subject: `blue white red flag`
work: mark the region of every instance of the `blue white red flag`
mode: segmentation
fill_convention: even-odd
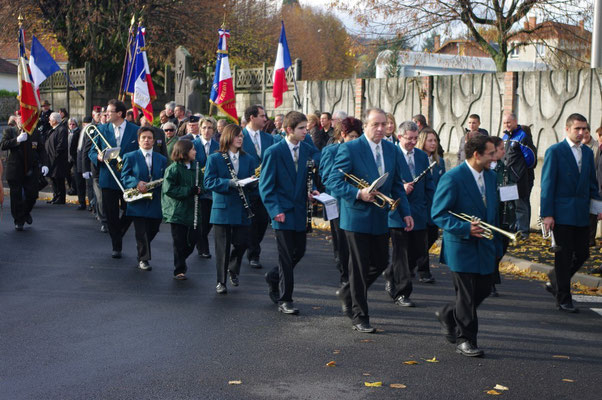
[[[31,135],[38,122],[40,110],[40,104],[38,91],[34,87],[33,80],[29,66],[25,49],[25,41],[23,28],[19,28],[18,38],[19,48],[18,73],[19,89],[18,97],[21,117],[22,129]]]
[[[56,72],[60,71],[62,70],[47,50],[43,46],[36,37],[32,35],[32,40],[29,64],[35,88],[37,90],[42,83],[46,79]]]
[[[146,53],[145,42],[145,37],[146,31],[144,27],[139,27],[137,33],[135,43],[135,48],[131,65],[132,69],[132,73],[129,77],[130,84],[128,86],[128,92],[132,97],[132,102],[135,116],[137,116],[137,110],[140,109],[148,121],[152,124],[153,116],[152,101],[156,99],[156,93],[152,81]]]
[[[283,93],[287,91],[288,87],[286,77],[286,70],[291,67],[292,64],[285,33],[284,23],[282,21],[280,39],[278,45],[276,60],[273,75],[273,88],[274,108],[279,107],[283,101]]]
[[[237,123],[238,119],[235,101],[235,95],[232,76],[229,64],[228,51],[228,41],[230,37],[230,30],[220,29],[217,54],[216,68],[215,75],[210,95],[210,102],[218,108],[224,114]]]

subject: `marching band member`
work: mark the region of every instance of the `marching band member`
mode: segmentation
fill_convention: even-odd
[[[109,232],[112,242],[112,258],[121,258],[122,244],[122,239],[132,222],[125,212],[126,203],[123,199],[123,194],[118,184],[103,161],[103,155],[98,153],[97,147],[103,150],[107,147],[106,142],[97,136],[95,140],[96,146],[92,146],[88,154],[91,161],[99,170],[99,183],[102,193],[102,206],[106,215]],[[115,99],[111,99],[106,109],[108,122],[98,127],[99,131],[111,147],[120,147],[119,155],[123,158],[125,154],[138,149],[137,134],[138,126],[125,120],[125,116],[127,109],[124,103]],[[117,178],[120,179],[120,172],[116,167],[116,162],[111,160],[110,164]]]
[[[322,181],[325,185],[332,171],[332,167],[336,156],[341,144],[356,139],[363,134],[363,130],[361,121],[352,117],[348,117],[341,121],[341,129],[339,133],[340,137],[337,137],[335,132],[335,142],[325,147],[322,151],[320,163],[320,173]],[[329,220],[336,266],[340,273],[340,285],[342,286],[347,284],[349,280],[348,266],[349,258],[349,250],[344,232],[340,229],[340,218]],[[332,189],[326,188],[328,194],[332,193]],[[337,203],[341,205],[341,199],[337,197]]]
[[[161,154],[153,151],[154,141],[154,133],[151,128],[146,126],[139,129],[138,134],[138,142],[140,149],[125,155],[121,178],[122,183],[125,189],[136,188],[141,194],[148,193],[147,183],[163,178],[168,159]],[[151,188],[152,198],[136,200],[127,204],[126,215],[132,218],[134,226],[137,249],[138,268],[145,271],[153,270],[148,262],[151,258],[151,248],[150,244],[158,232],[162,220],[161,203],[161,191],[160,187]]]
[[[400,200],[399,206],[405,223],[409,229],[413,229],[413,221],[403,188],[399,158],[401,154],[392,143],[383,140],[387,120],[384,111],[377,109],[368,109],[363,134],[358,140],[351,141],[340,146],[327,185],[337,197],[342,199],[340,206],[341,213],[340,226],[345,232],[350,254],[349,271],[349,283],[339,290],[339,297],[343,303],[343,311],[352,321],[353,329],[365,333],[372,333],[376,330],[370,325],[368,312],[367,291],[370,286],[387,267],[389,257],[388,209],[377,207],[373,202],[378,192],[370,192],[368,188],[359,189],[351,183],[346,181],[344,175],[339,170],[371,183],[387,172],[388,176],[385,183],[380,187],[379,192]]]
[[[243,130],[244,137],[243,144],[243,149],[246,153],[255,158],[258,165],[262,165],[262,161],[266,150],[275,143],[274,137],[268,133],[262,131],[267,121],[265,110],[261,105],[252,105],[245,110],[245,120],[249,122]],[[257,269],[262,268],[260,261],[261,246],[260,245],[264,237],[270,218],[259,196],[252,195],[250,199],[254,216],[251,222],[249,247],[247,253],[250,266]]]
[[[196,159],[199,163],[199,168],[204,168],[209,156],[218,150],[219,144],[213,138],[216,128],[216,121],[212,118],[203,118],[198,121],[198,126],[200,130],[200,134],[193,142],[196,152]],[[200,196],[200,227],[198,240],[196,246],[199,256],[207,259],[211,258],[211,254],[209,248],[208,236],[212,226],[210,222],[210,218],[212,203],[212,192],[206,191]],[[193,117],[190,117],[188,124],[192,124]]]
[[[176,141],[171,156],[172,162],[165,171],[164,180],[162,184],[162,211],[165,222],[170,224],[173,243],[174,265],[174,280],[186,280],[187,278],[185,274],[187,270],[186,259],[194,250],[198,235],[194,228],[199,213],[198,206],[195,202],[195,198],[201,194],[200,181],[200,171],[197,171],[198,164],[196,160],[196,151],[192,142],[184,139]]]
[[[265,275],[269,288],[269,294],[272,301],[279,304],[278,311],[287,314],[298,314],[298,309],[294,308],[293,303],[294,276],[293,269],[304,255],[306,246],[307,215],[308,203],[314,195],[318,195],[317,191],[308,192],[308,176],[313,149],[303,142],[307,132],[307,119],[304,114],[292,110],[285,117],[283,124],[287,137],[265,151],[259,187],[260,196],[272,221],[272,226],[275,231],[279,258],[278,265]]]
[[[477,307],[490,293],[493,273],[496,259],[501,253],[501,244],[497,237],[492,240],[483,239],[484,230],[479,224],[481,220],[492,225],[497,225],[499,217],[498,212],[498,198],[495,173],[489,170],[495,150],[491,136],[477,135],[465,144],[466,161],[444,174],[440,181],[435,194],[431,213],[434,222],[443,229],[442,262],[450,267],[456,295],[455,301],[444,306],[436,315],[440,322],[446,339],[451,343],[457,343],[456,351],[464,356],[479,357],[484,353],[477,347],[477,334],[478,330]],[[479,219],[471,222],[464,221],[449,213],[466,213]]]
[[[573,304],[570,289],[571,278],[589,257],[589,219],[590,199],[600,199],[597,184],[593,153],[591,149],[581,143],[587,124],[586,118],[580,114],[574,113],[567,118],[565,126],[566,139],[548,148],[545,155],[541,181],[541,201],[540,212],[546,230],[553,232],[557,244],[561,249],[555,253],[554,269],[549,275],[550,280],[545,288],[555,296],[558,310],[574,313],[579,311]],[[602,219],[602,214],[598,213],[597,219]]]
[[[208,157],[204,177],[204,188],[213,192],[213,202],[211,212],[211,223],[214,227],[217,279],[216,293],[227,294],[226,280],[228,273],[233,286],[238,286],[241,262],[248,245],[249,227],[251,222],[250,215],[250,205],[244,188],[237,186],[237,180],[254,176],[257,165],[256,159],[247,154],[241,149],[243,142],[242,128],[234,124],[230,124],[223,129],[220,139],[220,147],[217,153],[212,154]]]

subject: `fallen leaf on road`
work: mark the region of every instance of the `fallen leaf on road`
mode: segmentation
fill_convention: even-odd
[[[319,310],[323,307],[317,306],[313,306],[312,309],[315,310]]]
[[[377,328],[375,331],[375,332],[379,333],[386,332],[382,329]]]
[[[423,359],[424,361],[432,363],[437,363],[440,361],[438,360],[437,360],[435,356],[431,359]]]
[[[363,373],[363,376],[371,376],[371,374],[369,373]]]
[[[333,354],[340,354],[341,351],[339,350],[335,350],[334,349]]]
[[[230,385],[238,385],[242,384],[242,381],[238,380],[232,380],[227,383]]]
[[[372,339],[363,339],[359,341],[362,343],[367,343],[374,342],[374,340]]]
[[[403,384],[395,383],[388,385],[392,388],[400,389],[404,389],[408,387],[407,386]]]
[[[495,390],[490,390],[485,392],[488,394],[491,395],[501,395],[502,393]]]
[[[414,365],[419,363],[417,361],[409,360],[411,361],[406,361],[402,363],[408,365]]]
[[[498,384],[495,384],[497,385],[493,388],[496,390],[500,390],[505,391],[509,390],[509,388]]]
[[[331,367],[332,367],[336,366],[336,362],[335,361],[331,361],[327,363],[326,366]]]
[[[567,378],[561,380],[564,382],[568,382],[571,383],[575,382],[575,381],[571,379],[565,379]]]
[[[554,355],[553,358],[564,359],[570,359],[570,357],[565,355]]]
[[[364,382],[365,386],[368,387],[380,387],[382,386],[382,382]]]

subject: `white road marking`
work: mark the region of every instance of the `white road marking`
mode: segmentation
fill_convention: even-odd
[[[602,308],[591,308],[591,310],[597,313],[601,316],[602,316]]]
[[[575,301],[582,303],[602,303],[602,296],[598,296],[580,295],[573,295],[572,298]]]

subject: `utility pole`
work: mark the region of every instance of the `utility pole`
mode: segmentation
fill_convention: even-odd
[[[602,68],[602,0],[594,0],[595,3],[594,8],[594,20],[592,40],[591,61],[591,68]]]

